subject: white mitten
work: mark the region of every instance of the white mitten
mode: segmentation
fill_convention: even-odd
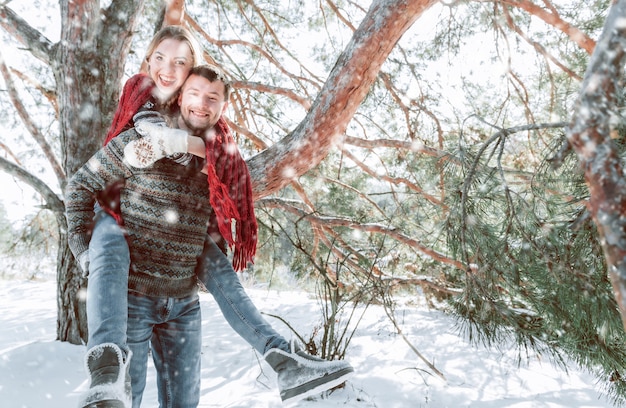
[[[183,153],[187,152],[188,146],[188,135],[186,131],[157,125],[146,121],[142,121],[135,124],[135,130],[144,137],[131,142],[125,147],[124,152],[126,162],[132,166],[138,168],[144,168],[149,166],[161,158],[177,153]]]

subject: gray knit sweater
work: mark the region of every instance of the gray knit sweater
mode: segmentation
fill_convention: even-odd
[[[116,181],[125,180],[125,185],[121,192],[120,208],[131,251],[131,269],[129,277],[129,289],[153,296],[186,297],[196,290],[195,264],[202,251],[211,212],[206,176],[201,173],[202,161],[195,157],[188,166],[183,166],[168,158],[162,159],[146,169],[136,169],[123,163],[123,150],[126,144],[140,137],[132,128],[119,135],[98,152],[71,178],[66,189],[66,215],[68,222],[68,237],[70,249],[77,258],[89,248],[90,228],[93,222],[95,195]]]

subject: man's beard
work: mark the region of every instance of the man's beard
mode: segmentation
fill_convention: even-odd
[[[182,118],[184,123],[187,128],[193,135],[198,136],[203,136],[206,132],[208,130],[214,127],[217,122],[218,121],[212,122],[206,122],[208,123],[201,125],[203,126],[197,126],[192,123],[185,118]]]

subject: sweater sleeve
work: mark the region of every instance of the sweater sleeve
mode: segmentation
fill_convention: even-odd
[[[122,135],[113,139],[93,156],[70,178],[65,191],[66,216],[68,225],[68,244],[77,260],[89,248],[89,244],[94,215],[94,207],[96,194],[105,190],[107,186],[128,178],[133,175],[133,169],[124,163],[123,147],[137,136],[135,132],[127,132]]]

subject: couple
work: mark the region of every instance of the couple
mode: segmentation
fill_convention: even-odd
[[[353,370],[347,362],[322,360],[306,354],[294,343],[287,342],[264,320],[245,293],[229,261],[214,241],[222,238],[235,247],[235,268],[240,269],[243,262],[251,260],[248,250],[256,245],[256,224],[252,207],[232,201],[242,189],[251,198],[249,176],[231,135],[220,127],[221,116],[227,107],[230,85],[218,69],[210,65],[192,68],[171,109],[174,113],[174,126],[190,132],[206,146],[206,160],[189,154],[169,155],[191,151],[192,137],[180,131],[144,122],[112,139],[77,172],[68,185],[66,193],[70,247],[84,269],[89,272],[88,305],[89,339],[86,363],[90,376],[90,388],[82,399],[81,407],[129,407],[132,389],[132,406],[139,408],[145,383],[148,354],[151,349],[157,373],[160,406],[194,407],[198,405],[200,384],[201,320],[196,285],[198,279],[213,295],[230,325],[261,354],[276,373],[282,401],[298,399],[340,384]],[[172,57],[165,46],[184,42],[164,36],[148,54],[153,88],[174,83],[175,73],[169,76],[151,69]],[[98,207],[94,218],[94,198],[119,180],[125,180],[118,207],[104,200],[125,226],[125,235],[116,221]],[[224,169],[233,169],[232,163],[244,165],[237,172],[249,185],[224,185]],[[155,123],[161,118],[158,112],[148,109],[137,114]],[[247,221],[238,224],[236,241],[230,234],[230,218]],[[188,47],[183,52],[191,62],[193,56]],[[174,47],[174,57],[182,52],[180,47]],[[186,64],[174,58],[174,66]],[[211,232],[214,240],[207,237],[207,226]],[[92,236],[88,227],[95,221]],[[181,144],[172,144],[172,140],[184,140]],[[236,247],[251,241],[253,245]]]

